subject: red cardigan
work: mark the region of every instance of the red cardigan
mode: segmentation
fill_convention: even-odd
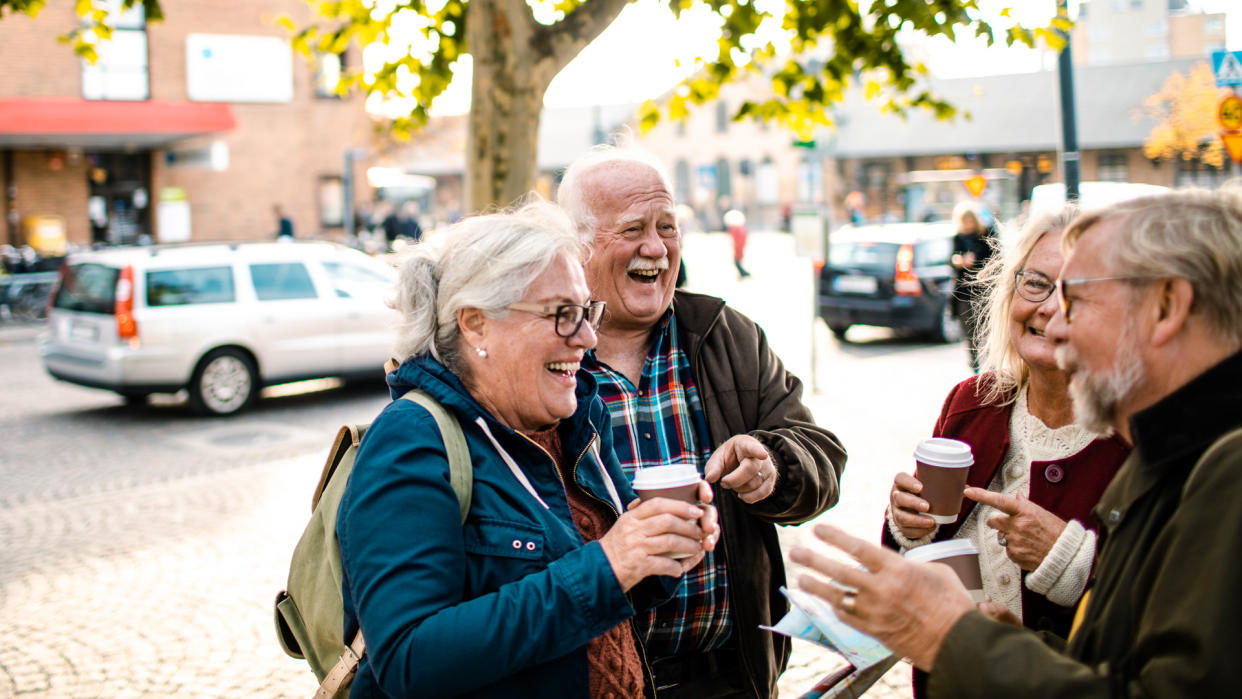
[[[1129,453],[1130,447],[1116,434],[1091,441],[1082,451],[1064,459],[1055,461],[1035,461],[1031,463],[1029,499],[1064,520],[1076,519],[1085,527],[1094,531],[1097,526],[1090,512]],[[1010,444],[1009,427],[1012,405],[983,405],[977,391],[982,377],[973,377],[954,386],[947,397],[932,436],[958,439],[971,445],[975,462],[968,477],[968,485],[987,489],[997,471],[1003,464]],[[1075,607],[1063,607],[1024,587],[1027,571],[1022,571],[1021,599],[1024,625],[1033,629],[1051,631],[1063,638],[1068,636]],[[939,527],[933,540],[942,541],[954,536],[976,503],[966,499],[956,522]],[[883,527],[883,544],[894,549],[899,548],[886,523]]]

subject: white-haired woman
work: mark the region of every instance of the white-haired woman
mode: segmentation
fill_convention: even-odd
[[[593,347],[604,304],[591,301],[581,265],[584,249],[563,212],[538,201],[511,212],[468,218],[411,252],[402,265],[395,305],[401,316],[397,351],[404,361],[388,378],[394,399],[417,387],[431,395],[459,420],[468,442],[473,469],[473,501],[463,526],[442,440],[430,414],[413,402],[395,399],[373,422],[362,443],[338,514],[347,638],[361,627],[368,646],[351,689],[351,697],[410,696],[640,696],[647,679],[629,622],[636,608],[664,597],[681,574],[698,564],[719,536],[714,509],[658,498],[626,509],[634,495],[613,454],[605,409],[588,375],[577,373],[582,354]],[[710,488],[702,487],[701,500],[710,501]]]
[[[902,550],[951,538],[971,539],[979,548],[984,589],[994,616],[1009,613],[1028,627],[1068,636],[1075,607],[1084,590],[1094,559],[1095,537],[1090,512],[1127,455],[1130,447],[1116,435],[1103,437],[1075,424],[1068,375],[1056,365],[1055,346],[1043,333],[1057,309],[1054,287],[1062,264],[1061,237],[1077,210],[1068,207],[1057,213],[1033,217],[1020,232],[1008,253],[995,256],[979,277],[989,292],[986,315],[983,321],[982,373],[955,386],[947,397],[932,434],[970,443],[975,459],[968,478],[967,499],[956,522],[939,526],[927,513],[929,504],[919,496],[923,486],[912,474],[900,473],[894,478],[884,535],[885,544]],[[916,694],[923,682],[916,671]]]

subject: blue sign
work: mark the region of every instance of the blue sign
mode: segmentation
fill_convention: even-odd
[[[1222,50],[1212,52],[1213,70],[1218,87],[1229,87],[1242,85],[1242,51],[1226,51]]]

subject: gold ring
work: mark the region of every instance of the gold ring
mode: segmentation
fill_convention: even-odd
[[[853,592],[846,592],[842,597],[840,606],[841,610],[850,615],[856,615],[856,603],[857,595]]]

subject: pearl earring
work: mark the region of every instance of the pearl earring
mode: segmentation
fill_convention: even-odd
[[[477,355],[482,358],[486,358],[488,356],[486,350],[482,348],[475,348]]]

